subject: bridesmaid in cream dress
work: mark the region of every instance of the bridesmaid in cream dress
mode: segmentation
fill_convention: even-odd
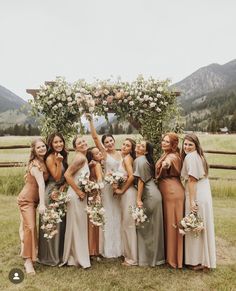
[[[101,247],[101,253],[104,257],[109,258],[114,258],[118,257],[122,255],[121,236],[121,212],[120,197],[117,195],[114,196],[114,191],[111,185],[106,184],[102,192],[102,202],[105,209],[105,224],[103,234],[103,243]],[[113,135],[107,134],[102,136],[102,144],[98,136],[91,117],[92,116],[88,116],[90,123],[91,134],[96,146],[101,152],[104,157],[105,175],[111,172],[116,172],[120,166],[121,158],[122,158],[120,152],[115,149],[115,141]]]
[[[190,266],[195,270],[207,268],[216,268],[216,254],[215,245],[214,222],[211,191],[209,181],[207,177],[208,173],[208,166],[199,141],[195,134],[189,134],[184,137],[182,149],[183,166],[181,175],[186,181],[186,187],[185,191],[186,199],[186,215],[191,211],[197,211],[203,219],[204,225],[204,230],[200,233],[198,237],[194,237],[194,234],[190,232],[185,235],[185,264]]]
[[[63,258],[63,264],[78,266],[85,268],[91,267],[90,263],[88,243],[88,225],[87,214],[85,210],[87,205],[86,194],[79,189],[77,185],[78,177],[82,174],[89,173],[89,169],[86,157],[88,147],[86,142],[83,137],[77,136],[73,141],[73,146],[76,152],[76,155],[71,165],[70,165],[65,173],[65,177],[69,185],[68,193],[70,198],[70,202],[68,203],[67,214],[66,228],[64,249]]]
[[[120,189],[116,189],[114,193],[121,195],[121,226],[122,244],[123,254],[125,259],[124,260],[123,265],[129,266],[133,265],[137,265],[137,237],[135,221],[133,219],[130,213],[129,206],[133,206],[136,204],[137,192],[133,185],[134,178],[133,173],[133,162],[135,158],[135,145],[136,145],[135,141],[129,138],[126,138],[122,145],[121,150],[122,156],[123,158],[120,164],[118,171],[127,175],[127,180],[125,184]]]

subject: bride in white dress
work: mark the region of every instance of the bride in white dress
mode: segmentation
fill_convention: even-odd
[[[85,268],[91,267],[90,262],[88,243],[88,225],[87,214],[85,210],[87,205],[87,199],[85,193],[80,190],[77,185],[78,177],[82,174],[90,173],[86,157],[87,149],[88,149],[87,142],[81,137],[76,137],[73,142],[74,147],[76,152],[76,155],[71,165],[70,165],[65,173],[65,177],[69,185],[68,193],[70,198],[70,202],[68,203],[66,225],[65,240],[64,247],[63,260],[63,264],[78,266]]]
[[[108,184],[106,184],[102,192],[102,199],[103,205],[105,209],[105,224],[103,234],[103,244],[100,248],[101,253],[104,257],[109,258],[114,258],[118,257],[122,255],[121,236],[121,214],[120,197],[117,195],[114,196],[112,186]],[[101,151],[104,157],[105,175],[110,172],[117,171],[120,165],[121,160],[121,156],[120,152],[115,150],[115,141],[112,135],[107,134],[102,136],[102,144],[100,141],[99,136],[98,136],[91,117],[89,117],[90,127],[92,136],[97,148]]]

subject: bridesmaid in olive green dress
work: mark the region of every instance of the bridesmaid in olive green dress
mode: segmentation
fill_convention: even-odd
[[[54,197],[50,197],[50,194],[54,188],[55,189],[63,190],[66,182],[64,177],[64,173],[68,166],[67,161],[67,152],[65,149],[65,141],[63,137],[60,133],[52,133],[48,138],[47,145],[48,143],[48,151],[46,155],[46,164],[50,175],[46,186],[45,193],[45,201],[46,207]],[[62,217],[62,222],[57,225],[57,229],[58,233],[54,237],[48,241],[44,236],[44,232],[41,228],[41,218],[39,224],[39,240],[38,261],[39,263],[50,266],[56,266],[62,263],[62,259],[64,246],[64,242],[66,221],[66,217]]]
[[[153,267],[157,265],[165,264],[164,243],[163,214],[162,209],[162,199],[161,194],[153,180],[154,173],[153,148],[149,142],[145,141],[142,141],[136,145],[136,153],[137,157],[134,163],[134,175],[137,179],[138,188],[137,199],[137,206],[144,208],[148,217],[148,221],[144,223],[143,227],[137,228],[138,244],[138,265],[143,266],[149,266]]]

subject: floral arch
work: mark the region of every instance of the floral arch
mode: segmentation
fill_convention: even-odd
[[[120,80],[115,81],[109,80],[99,80],[90,84],[84,80],[80,80],[73,83],[68,83],[63,77],[57,77],[55,81],[51,82],[46,82],[37,90],[28,89],[27,92],[33,95],[34,99],[29,101],[31,102],[33,115],[39,117],[42,135],[46,136],[52,132],[57,131],[61,132],[67,139],[79,131],[83,134],[83,125],[81,121],[82,114],[89,112],[95,115],[104,116],[108,121],[108,113],[113,111],[119,120],[127,120],[136,128],[143,137],[153,143],[157,152],[162,132],[168,130],[175,130],[178,126],[176,117],[178,116],[178,109],[176,101],[176,97],[180,93],[169,90],[169,80],[160,81],[152,78],[146,80],[140,75],[134,82],[124,82]]]

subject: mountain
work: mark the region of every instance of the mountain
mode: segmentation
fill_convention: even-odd
[[[232,131],[236,131],[236,59],[223,65],[214,64],[201,68],[181,81],[170,87],[181,92],[181,96],[178,100],[183,109],[183,114],[185,122],[184,127],[187,130],[211,131],[214,132],[220,131],[220,128],[226,127]]]
[[[176,90],[181,92],[181,96],[179,99],[182,104],[185,100],[194,99],[194,98],[211,92],[229,87],[236,83],[236,59],[235,59],[223,65],[220,65],[215,63],[201,68],[196,71],[181,81],[172,85],[171,88],[175,88]]]
[[[27,104],[27,102],[9,90],[4,87],[0,85],[0,113],[4,112],[8,110],[14,110],[18,109],[23,105]]]

